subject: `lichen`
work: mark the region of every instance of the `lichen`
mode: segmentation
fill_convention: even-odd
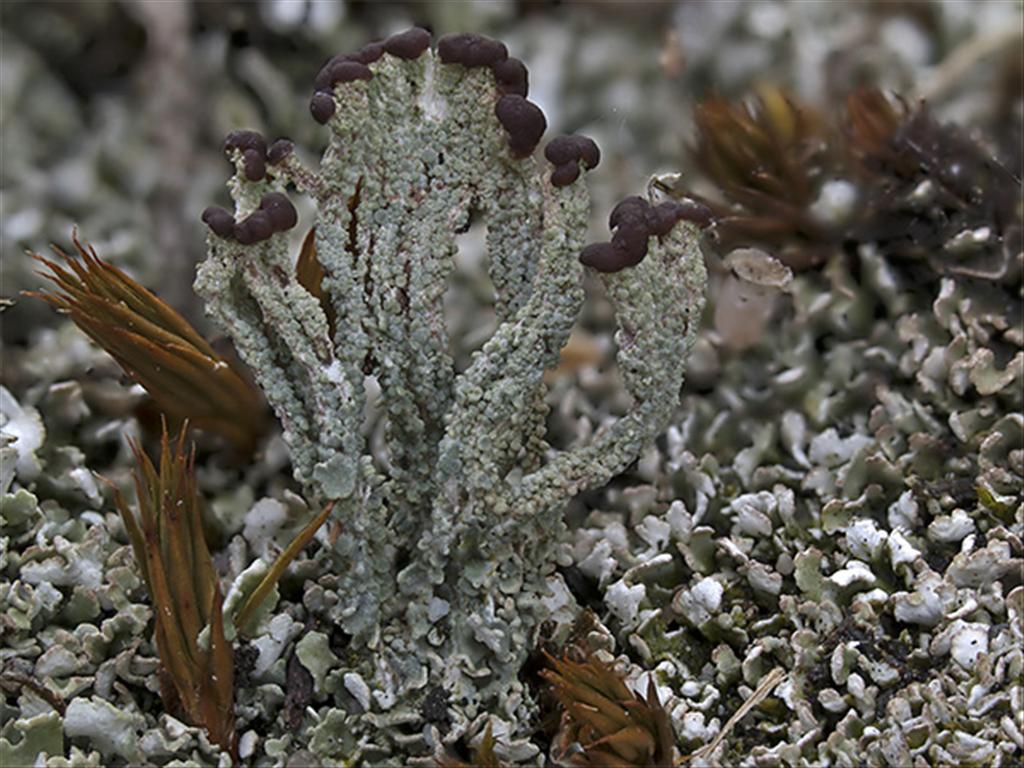
[[[197,460],[215,566],[236,607],[326,496],[353,493],[287,572],[248,631],[234,633],[240,762],[255,765],[433,765],[440,754],[469,759],[489,729],[501,764],[551,765],[554,740],[536,669],[536,646],[558,656],[567,644],[601,655],[642,695],[651,681],[672,722],[677,759],[693,765],[1017,765],[1024,753],[1022,369],[1020,154],[1020,5],[989,0],[855,6],[803,2],[663,3],[640,15],[531,4],[420,4],[418,14],[437,29],[484,24],[534,63],[534,96],[554,125],[593,131],[605,156],[594,170],[591,145],[576,136],[544,143],[527,159],[539,126],[523,66],[498,43],[466,35],[427,51],[419,32],[334,58],[313,85],[313,117],[295,104],[293,79],[333,46],[404,14],[400,7],[350,2],[339,28],[330,3],[267,3],[228,30],[213,6],[193,5],[202,43],[167,84],[105,75],[89,83],[94,49],[128,73],[144,38],[118,3],[100,0],[84,15],[50,3],[11,15],[4,55],[7,154],[5,255],[63,240],[75,220],[109,259],[203,327],[185,279],[201,249],[193,213],[218,177],[215,134],[245,122],[294,135],[300,146],[237,136],[230,150],[242,206],[207,217],[234,288],[223,302],[240,300],[305,416],[265,435],[255,454],[240,463],[200,433]],[[151,605],[102,475],[124,488],[130,459],[125,436],[150,444],[154,406],[84,334],[16,291],[39,288],[29,259],[3,258],[4,370],[5,403],[0,421],[0,762],[91,767],[129,762],[226,768],[230,757],[162,705]],[[878,87],[853,102],[857,117],[896,116],[905,153],[881,173],[810,145],[754,161],[752,170],[799,162],[810,193],[734,201],[701,245],[710,275],[708,311],[692,345],[678,407],[665,397],[667,429],[606,485],[557,494],[544,523],[526,531],[507,492],[566,452],[596,445],[636,408],[634,376],[614,364],[630,336],[617,326],[614,283],[645,274],[657,251],[635,211],[604,235],[602,216],[647,167],[674,167],[652,181],[650,203],[685,189],[712,194],[680,141],[709,85],[732,100],[754,85],[784,83],[791,101],[843,131],[854,114],[841,100],[862,84]],[[494,365],[490,382],[471,380],[474,360],[494,360],[527,339],[515,320],[528,304],[544,233],[529,224],[545,196],[574,201],[586,184],[595,202],[579,208],[557,267],[577,271],[587,223],[595,240],[587,261],[620,272],[582,272],[585,297],[564,347],[551,347],[538,391],[514,404],[531,414],[518,443],[493,440],[512,425],[473,420],[493,406],[506,368]],[[473,95],[482,98],[463,110],[483,194],[431,230],[433,188],[419,211],[378,193],[395,170],[449,166],[452,152],[405,152]],[[120,757],[101,736],[64,734],[65,712],[104,701],[131,717],[141,757]],[[145,99],[195,88],[196,73],[209,96],[198,132],[146,110]],[[449,429],[434,417],[460,399],[467,452],[506,456],[494,466],[469,466],[457,446],[415,436]],[[354,383],[363,406],[336,410],[357,431],[318,429],[316,396]],[[328,358],[301,358],[275,330],[289,311],[315,331]],[[751,230],[754,251],[715,247],[744,212],[781,238],[777,246]],[[393,270],[404,226],[442,250],[433,258]],[[245,286],[279,274],[285,297],[265,319]],[[875,164],[888,147],[861,124],[858,142],[824,136]],[[358,113],[401,72],[409,88],[361,123]],[[353,174],[319,196],[290,181],[290,168],[307,179]],[[433,285],[444,314],[410,316],[422,286]],[[152,215],[168,201],[165,183],[186,175],[178,216]],[[153,125],[189,152],[170,158],[140,125]],[[413,490],[443,471],[456,497]],[[447,542],[424,522],[437,509],[456,528]],[[329,140],[334,155],[313,171],[307,149]],[[163,61],[167,39],[146,27],[146,46]],[[371,166],[381,171],[355,198],[352,183]],[[28,453],[6,424],[40,441]],[[319,452],[320,442],[351,436],[352,444]],[[438,404],[420,413],[417,400],[437,391]],[[423,354],[403,369],[407,341]],[[1013,206],[990,205],[1000,186]],[[776,92],[768,112],[787,119]],[[395,575],[430,555],[428,567]],[[498,94],[516,98],[494,114]],[[411,640],[410,619],[427,632]],[[451,100],[438,88],[459,81]]]
[[[530,156],[544,129],[544,117],[519,86],[504,82],[505,46],[470,35],[473,53],[463,52],[463,38],[443,38],[435,55],[419,30],[414,47],[390,38],[378,49],[330,61],[318,77],[311,111],[330,130],[330,142],[317,171],[304,167],[289,144],[270,147],[254,132],[232,133],[224,147],[237,172],[230,183],[236,211],[207,210],[209,254],[195,281],[211,315],[233,338],[283,424],[296,476],[312,499],[335,500],[341,532],[333,549],[329,609],[322,617],[351,636],[349,655],[340,670],[369,684],[376,710],[413,705],[430,683],[448,692],[456,738],[479,708],[498,706],[524,724],[531,709],[517,674],[544,618],[563,505],[577,492],[602,483],[633,461],[671,415],[703,299],[703,263],[696,248],[697,232],[682,206],[629,197],[611,215],[614,235],[597,267],[620,320],[618,365],[635,403],[630,411],[586,446],[546,456],[544,370],[554,367],[583,302],[584,240],[590,208],[584,178],[561,169],[598,164],[596,144],[581,138],[549,144],[555,175]],[[449,351],[441,298],[452,275],[457,236],[475,212],[484,216],[499,325],[465,371],[457,374]],[[284,233],[297,219],[283,192],[292,185],[316,202],[315,257],[323,273],[318,285],[303,285],[291,266]],[[361,435],[367,376],[379,383],[384,443],[375,449]],[[312,655],[313,632],[301,640],[302,658],[321,690],[327,668]],[[636,594],[621,609],[635,612]]]

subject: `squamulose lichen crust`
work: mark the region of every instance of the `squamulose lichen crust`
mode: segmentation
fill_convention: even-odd
[[[1018,766],[1024,753],[1024,276],[1018,4],[956,0],[919,7],[872,3],[838,14],[833,3],[744,2],[663,4],[634,31],[618,21],[582,25],[561,7],[553,24],[532,4],[464,3],[536,63],[531,94],[525,67],[493,39],[409,31],[328,61],[296,103],[281,83],[319,54],[226,39],[208,68],[211,111],[199,117],[218,138],[246,114],[299,138],[299,144],[238,130],[225,142],[233,204],[203,213],[209,254],[197,281],[221,340],[141,321],[158,297],[185,313],[171,261],[187,255],[154,237],[140,195],[166,161],[151,145],[136,98],[67,99],[65,69],[10,36],[17,158],[5,247],[66,238],[69,216],[96,242],[70,258],[138,278],[111,295],[48,296],[65,321],[14,295],[40,261],[3,258],[3,309],[5,347],[0,412],[0,766],[31,766],[541,766],[654,765],[764,767]],[[171,535],[134,547],[128,521],[141,511],[132,443],[155,455],[162,411],[196,456],[191,493],[163,498],[161,514],[195,503],[212,567],[179,569]],[[173,628],[176,610],[199,693],[215,681],[234,696],[210,718],[184,709],[160,623]],[[199,581],[223,595],[198,632],[181,605],[155,594],[146,562],[169,563],[186,600]],[[186,202],[208,201],[224,173],[217,140],[179,135],[198,152]],[[647,193],[612,206],[638,168],[663,162]],[[330,39],[355,39],[373,4],[356,3]],[[559,122],[603,137],[550,136],[533,96]],[[132,356],[102,339],[147,328]],[[454,20],[439,2],[423,20],[448,30]],[[205,675],[215,644],[233,658]],[[86,296],[94,333],[71,310]],[[271,419],[244,363],[278,413]],[[960,53],[986,51],[967,71]],[[994,31],[1002,48],[977,48]]]

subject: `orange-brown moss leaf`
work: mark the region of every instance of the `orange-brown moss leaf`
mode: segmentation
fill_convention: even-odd
[[[558,659],[546,654],[551,667],[539,673],[552,684],[554,694],[563,708],[562,722],[557,740],[557,748],[561,761],[584,768],[595,768],[599,766],[621,766],[625,768],[644,766],[668,766],[673,763],[674,739],[668,715],[660,703],[652,683],[645,697],[641,697],[630,690],[621,676],[609,665],[592,656],[580,662],[565,658]]]
[[[30,254],[49,271],[39,273],[55,284],[56,291],[29,292],[67,314],[77,326],[117,361],[124,371],[150,394],[163,412],[177,419],[188,419],[201,428],[221,434],[243,453],[251,451],[266,425],[266,411],[261,394],[206,342],[179,313],[117,268],[101,260],[92,248],[72,236],[78,259],[54,247],[60,262]]]
[[[321,286],[326,273],[317,258],[316,242],[315,238],[316,228],[312,227],[307,233],[302,243],[296,265],[296,279],[303,288],[318,300],[328,320],[330,332],[333,338],[335,326],[335,312]]]
[[[317,259],[315,236],[316,229],[312,226],[304,238],[296,264],[296,279],[305,290],[322,302],[324,298],[322,287],[322,282],[325,275],[323,268]]]
[[[906,167],[907,162],[913,163],[913,158],[901,159],[895,141],[898,130],[907,117],[906,107],[902,104],[896,105],[877,88],[862,88],[847,96],[846,107],[845,142],[851,163],[862,172],[871,175],[879,173],[885,164],[899,164],[903,173],[914,173],[918,169],[914,166]]]
[[[131,444],[136,463],[134,481],[138,514],[132,511],[118,488],[114,489],[116,505],[123,521],[154,607],[154,640],[161,663],[161,695],[168,711],[206,729],[212,741],[236,756],[236,745],[233,706],[233,651],[224,634],[221,591],[201,526],[202,502],[195,483],[194,448],[185,449],[186,424],[173,444],[164,427],[157,467],[134,440]],[[208,626],[210,635],[207,647],[200,643],[199,635]]]
[[[716,217],[715,233],[722,251],[745,245],[777,248],[792,246],[777,255],[788,265],[798,269],[820,264],[822,249],[817,244],[831,239],[809,210],[820,193],[821,184],[832,161],[830,135],[816,113],[779,88],[766,86],[759,89],[756,100],[731,103],[714,97],[697,105],[695,116],[697,139],[691,153],[697,166],[720,189],[723,200],[717,201],[691,196],[710,206]]]
[[[494,751],[496,741],[493,736],[491,724],[489,721],[480,744],[474,752],[471,762],[467,763],[456,759],[444,758],[437,761],[439,768],[504,768]]]
[[[203,685],[199,699],[203,722],[212,740],[222,746],[230,745],[229,750],[236,753],[235,726],[233,712],[234,680],[234,661],[233,648],[225,637],[222,610],[222,597],[218,588],[214,588],[210,613],[210,649],[205,658],[205,664],[201,678]]]

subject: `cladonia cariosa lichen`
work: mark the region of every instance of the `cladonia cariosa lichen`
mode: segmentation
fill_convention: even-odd
[[[372,692],[359,698],[372,711],[418,704],[432,690],[461,722],[488,707],[513,720],[528,713],[529,697],[516,676],[548,612],[564,504],[576,494],[604,483],[627,467],[663,428],[673,411],[704,299],[705,273],[698,245],[699,208],[633,197],[613,210],[611,242],[584,246],[591,206],[583,173],[598,162],[597,146],[581,136],[560,137],[547,144],[544,162],[533,155],[546,126],[542,111],[526,99],[526,70],[499,42],[473,35],[447,35],[432,51],[428,33],[417,28],[330,61],[317,77],[310,112],[331,136],[317,168],[304,165],[287,140],[268,146],[258,133],[231,134],[225,148],[237,171],[229,183],[236,210],[207,209],[208,254],[195,283],[213,319],[231,336],[283,425],[296,476],[311,499],[334,501],[341,532],[331,553],[336,576],[324,611],[351,639],[341,675]],[[583,277],[588,268],[596,271],[617,314],[617,364],[632,400],[632,408],[582,447],[556,452],[545,442],[545,370],[555,366],[584,302]],[[442,301],[453,273],[456,239],[475,215],[483,218],[498,328],[462,373],[455,372]],[[298,222],[289,191],[308,195],[316,204],[315,257],[323,274],[318,287],[297,277],[286,232]],[[385,428],[379,450],[362,434],[368,376],[376,380]]]

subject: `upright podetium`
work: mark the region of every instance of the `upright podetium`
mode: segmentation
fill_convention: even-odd
[[[577,492],[603,484],[626,468],[664,427],[676,407],[686,359],[703,305],[706,275],[697,243],[706,210],[630,197],[613,211],[611,241],[584,247],[590,203],[581,171],[596,167],[600,153],[592,140],[579,136],[554,138],[540,163],[533,154],[547,126],[542,111],[527,99],[527,69],[499,42],[469,33],[442,37],[433,51],[427,31],[413,29],[330,60],[317,76],[309,110],[331,133],[318,169],[308,169],[283,139],[270,146],[255,132],[232,133],[224,147],[236,170],[229,184],[236,211],[208,208],[209,252],[195,282],[211,316],[230,334],[283,425],[297,479],[315,503],[335,502],[335,515],[345,524],[332,552],[334,576],[307,593],[306,606],[351,636],[337,679],[361,695],[335,694],[346,728],[402,753],[418,738],[381,727],[382,717],[449,741],[462,734],[477,714],[490,711],[524,734],[534,705],[517,675],[551,606],[555,549],[564,527],[562,507]],[[545,440],[545,370],[556,365],[584,300],[584,267],[596,269],[618,316],[617,362],[633,408],[581,448],[554,452]],[[484,218],[498,328],[461,375],[454,370],[442,307],[460,234],[474,212]],[[318,207],[311,249],[324,275],[317,285],[298,279],[285,232],[298,222],[287,189],[310,195]],[[362,433],[368,375],[379,382],[384,444],[373,451]],[[433,720],[434,731],[411,725]]]

